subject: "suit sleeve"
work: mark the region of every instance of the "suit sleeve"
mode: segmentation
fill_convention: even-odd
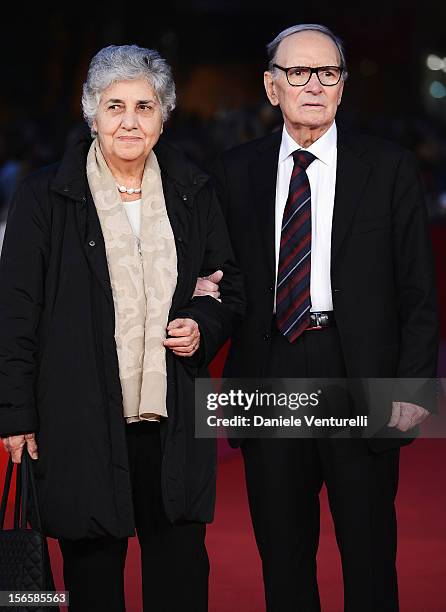
[[[412,377],[435,376],[436,370],[438,343],[438,318],[434,263],[429,232],[429,226],[421,181],[416,163],[412,155],[406,151],[401,161],[395,185],[393,208],[393,236],[396,284],[400,317],[401,341],[401,349],[398,370],[398,377]]]
[[[439,329],[433,255],[431,245],[428,220],[421,179],[414,156],[406,151],[401,160],[395,184],[393,204],[393,233],[395,282],[397,291],[398,307],[400,319],[400,354],[397,375],[399,379],[427,379],[425,385],[412,384],[420,389],[406,400],[432,409],[435,403],[434,392],[437,361]]]
[[[35,402],[35,387],[37,340],[38,327],[44,300],[44,281],[50,248],[50,222],[29,184],[26,180],[18,189],[10,206],[0,265],[0,436],[36,431],[38,424]]]
[[[218,269],[223,270],[223,277],[220,283],[220,294],[221,302],[209,296],[203,296],[192,298],[187,306],[176,313],[176,317],[191,318],[198,323],[200,330],[200,348],[191,358],[180,357],[192,366],[200,368],[208,365],[219,349],[230,336],[243,317],[245,310],[245,301],[242,276],[235,262],[225,221],[214,190],[210,185],[206,188],[209,199],[206,244],[200,274],[207,275]]]

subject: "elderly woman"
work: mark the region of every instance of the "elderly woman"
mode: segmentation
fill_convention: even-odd
[[[159,138],[176,100],[170,68],[157,52],[135,46],[112,46],[102,49],[91,61],[83,93],[83,110],[94,139],[72,145],[60,163],[29,176],[20,186],[11,205],[0,268],[0,432],[5,446],[17,463],[25,446],[32,457],[44,530],[48,536],[58,538],[63,556],[65,587],[70,593],[71,611],[125,611],[123,576],[128,537],[137,532],[141,548],[144,611],[207,611],[208,560],[204,542],[206,523],[212,520],[215,492],[215,441],[194,438],[194,376],[210,361],[243,314],[241,277],[235,266],[226,228],[209,179],[177,150]],[[223,273],[219,296],[192,298],[197,277],[219,268]]]

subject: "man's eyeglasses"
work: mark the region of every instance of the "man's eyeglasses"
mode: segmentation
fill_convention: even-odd
[[[284,72],[285,72],[288,83],[292,86],[303,86],[307,84],[311,78],[312,74],[316,72],[319,82],[324,86],[333,86],[338,84],[344,70],[344,66],[325,66],[312,68],[310,67],[298,66],[286,68],[276,64],[273,64],[274,67]]]

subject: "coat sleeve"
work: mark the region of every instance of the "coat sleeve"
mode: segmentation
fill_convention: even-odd
[[[24,181],[18,189],[10,206],[0,264],[0,436],[36,431],[38,424],[35,402],[35,389],[37,338],[39,321],[44,301],[44,282],[50,248],[50,222],[28,181]]]
[[[209,296],[201,296],[192,298],[186,306],[175,313],[176,317],[195,319],[200,329],[200,349],[190,358],[178,357],[189,365],[200,368],[208,365],[219,349],[231,335],[244,316],[245,308],[245,301],[242,275],[235,262],[226,224],[214,190],[209,183],[206,188],[209,201],[207,219],[207,230],[205,250],[201,268],[200,275],[207,275],[218,269],[222,270],[223,277],[220,283],[220,294],[221,302]]]

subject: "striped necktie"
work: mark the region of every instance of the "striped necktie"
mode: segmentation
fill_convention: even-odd
[[[293,153],[294,166],[290,182],[289,193],[283,215],[278,268],[276,296],[276,310],[277,326],[279,330],[291,343],[309,326],[311,302],[310,290],[311,250],[311,191],[306,169],[316,157],[308,151],[298,150]]]

